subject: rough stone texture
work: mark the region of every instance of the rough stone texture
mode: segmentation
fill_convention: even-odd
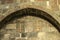
[[[50,0],[50,6],[52,7],[50,8],[49,7],[47,8],[47,5],[45,1],[40,2],[40,1],[39,2],[37,1],[37,2],[31,2],[31,1],[28,1],[27,2],[25,1],[25,2],[18,3],[18,5],[17,4],[9,4],[7,6],[9,6],[9,7],[7,7],[9,9],[7,11],[3,13],[3,12],[0,15],[2,15],[2,16],[0,16],[0,22],[5,17],[11,13],[15,12],[16,11],[24,8],[36,8],[36,9],[42,10],[50,14],[51,15],[58,21],[59,21],[59,23],[60,23],[59,19],[60,20],[60,17],[59,16],[60,14],[59,14],[60,12],[59,12],[59,9],[57,8],[57,5],[56,2],[54,3],[54,1],[53,0],[52,1]],[[6,6],[4,7],[2,6],[3,8],[5,8]],[[51,6],[51,4],[53,5]],[[18,1],[17,2],[18,2]],[[53,3],[53,4],[52,3]],[[55,7],[56,6],[56,7]],[[4,10],[4,9],[3,9]],[[53,11],[53,12],[52,12]],[[57,11],[58,11],[58,12]],[[57,15],[58,14],[58,15]]]
[[[20,40],[20,39],[23,40],[24,39],[24,40],[60,40],[60,35],[59,32],[56,30],[56,28],[53,27],[53,25],[50,24],[50,23],[40,18],[37,17],[27,16],[22,18],[23,18],[17,19],[19,22],[23,22],[23,24],[19,23],[20,26],[17,26],[15,25],[17,23],[15,22],[16,20],[12,21],[12,22],[6,25],[6,29],[5,30],[3,29],[3,31],[1,29],[2,33],[4,32],[5,33],[3,39],[2,40],[10,40],[11,39],[12,40],[12,38],[14,38],[13,40],[19,39]],[[25,32],[22,34],[25,35],[24,33],[27,33],[27,35],[25,37],[20,37],[20,33],[19,32]],[[24,26],[24,28],[23,29],[19,29],[22,28]],[[19,36],[16,36],[16,35],[19,35]],[[20,27],[20,26],[22,26]],[[9,27],[7,28],[7,27]],[[15,27],[13,28],[13,27]],[[9,39],[9,38],[11,38]],[[18,24],[17,25],[18,25]],[[13,27],[12,27],[13,26]],[[23,29],[24,29],[24,30]],[[22,31],[23,30],[23,31]]]
[[[60,23],[60,12],[59,12],[60,11],[56,2],[57,0],[56,1],[55,0],[50,0],[50,5],[51,5],[51,8],[48,7],[48,8],[46,8],[48,6],[43,1],[41,4],[40,2],[30,2],[30,1],[28,1],[27,2],[25,1],[25,2],[19,3],[17,6],[16,4],[12,4],[12,5],[8,4],[9,7],[7,7],[9,9],[4,13],[2,12],[2,13],[0,13],[0,21],[8,15],[18,10],[24,9],[23,8],[36,8],[36,9],[42,10],[46,12],[52,16]],[[56,33],[45,33],[45,32],[39,32],[37,36],[38,36],[38,38],[36,37],[36,38],[30,38],[28,40],[60,40],[60,35],[58,35],[57,31]],[[30,25],[27,23],[27,26],[31,26],[31,24],[33,25],[31,22]],[[46,28],[46,27],[44,29],[43,31],[48,31]],[[38,27],[36,27],[37,28],[36,31],[41,30],[41,29],[38,29]],[[38,24],[38,23],[35,26],[41,25],[42,26],[42,24]],[[4,36],[8,36],[9,34]],[[3,39],[3,40],[7,40],[7,39]],[[19,1],[17,1],[17,4]],[[43,26],[46,26],[46,25],[43,25]],[[54,31],[55,29],[51,31]],[[30,30],[27,30],[30,31]],[[52,4],[52,3],[54,3]],[[44,23],[43,23],[44,24]],[[28,27],[27,28],[28,28]],[[29,28],[30,29],[30,28]],[[32,31],[32,30],[31,30]],[[18,39],[18,38],[17,38]]]

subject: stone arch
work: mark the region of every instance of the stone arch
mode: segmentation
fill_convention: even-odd
[[[35,9],[36,8],[31,8],[27,7],[27,8],[22,9],[15,12],[11,13],[3,19],[0,23],[0,28],[1,28],[5,25],[10,21],[14,19],[15,17],[20,18],[24,16],[29,16],[27,15],[31,16],[34,16],[45,19],[46,20],[49,22],[60,32],[60,24],[50,15],[48,13],[41,10]]]
[[[33,4],[22,4],[16,7],[13,7],[6,12],[5,11],[5,16],[2,16],[4,17],[0,19],[0,22],[2,20],[7,16],[16,11],[26,8],[34,8],[40,10],[41,10],[48,13],[50,15],[54,17],[53,14],[56,13],[52,10],[42,6],[40,6]],[[53,11],[53,12],[52,13],[52,11]]]

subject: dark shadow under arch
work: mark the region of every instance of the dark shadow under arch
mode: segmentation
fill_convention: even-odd
[[[0,23],[0,29],[4,27],[3,26],[7,24],[9,22],[15,19],[16,18],[20,18],[24,16],[35,16],[43,19],[48,21],[50,23],[60,32],[60,25],[52,16],[45,12],[44,11],[32,8],[24,8],[26,9],[22,9],[17,11],[13,13],[12,13],[3,19]]]

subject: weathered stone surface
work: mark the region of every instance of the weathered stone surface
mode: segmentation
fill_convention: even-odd
[[[28,1],[29,0],[25,1],[24,2],[22,1],[22,2],[20,2],[21,0],[18,1],[19,0],[15,1],[16,3],[19,3],[16,5],[16,4],[9,4],[9,8],[7,6],[8,10],[4,13],[2,12],[2,13],[0,13],[0,21],[3,20],[5,17],[18,10],[20,10],[25,8],[35,8],[46,12],[52,16],[60,23],[60,12],[59,12],[60,11],[58,5],[57,5],[57,0],[55,1],[55,0],[49,0],[50,4],[49,4],[51,8],[48,7],[47,9],[47,4],[45,3],[47,0],[44,0],[42,1],[42,0],[41,0],[41,2],[39,0],[37,1],[38,0],[34,1],[34,2]],[[28,38],[28,40],[60,40],[60,35],[54,27],[53,28],[51,24],[48,24],[48,22],[45,21],[44,23],[42,23],[44,20],[41,19],[40,21],[39,18],[38,19],[30,18],[28,17],[26,19],[21,19],[23,21],[24,20],[26,21],[26,25],[25,26],[26,26],[26,29],[25,32],[31,32],[33,30],[33,28],[30,28],[34,26],[35,27],[34,32],[39,31],[38,33],[33,33],[33,34],[32,33],[30,35],[33,35],[34,36],[33,34],[37,34],[35,36],[37,35],[37,37],[30,37],[30,38]],[[4,36],[4,39],[1,40],[9,40],[9,38],[8,38],[10,34],[8,34],[8,33],[11,33],[11,31],[7,32],[7,34]],[[14,27],[11,26],[10,28],[8,26],[7,29],[14,29],[12,32],[14,32],[14,33],[17,31],[15,30],[17,28],[15,27],[16,25],[12,24]],[[4,34],[6,31],[2,30]],[[16,37],[16,39],[19,39],[19,37]],[[60,1],[58,0],[59,1],[59,5],[60,5]],[[14,38],[11,39],[16,40]],[[32,22],[32,21],[35,21],[35,22]],[[44,31],[44,32],[41,32],[41,31]],[[6,25],[9,26],[9,25]],[[17,30],[20,31],[20,30]],[[43,2],[43,1],[45,1]],[[33,20],[31,21],[31,20]],[[41,22],[39,23],[39,22]],[[49,26],[51,26],[49,27]],[[47,32],[47,31],[49,31]],[[27,37],[26,38],[27,39]],[[42,21],[41,20],[42,20]],[[29,21],[30,21],[30,22]],[[47,23],[47,24],[46,23]],[[46,26],[47,25],[47,26]],[[46,26],[46,27],[45,27]],[[14,31],[15,30],[15,31]],[[40,30],[40,31],[39,31]],[[52,32],[51,31],[52,31]],[[51,33],[50,32],[51,32]]]

